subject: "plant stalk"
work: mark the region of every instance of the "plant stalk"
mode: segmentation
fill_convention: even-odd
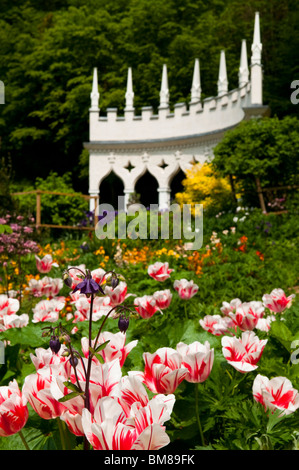
[[[201,439],[202,446],[205,446],[205,442],[202,428],[200,420],[199,411],[199,404],[198,387],[198,383],[196,383],[195,386],[195,403],[196,417],[198,425],[200,435]]]

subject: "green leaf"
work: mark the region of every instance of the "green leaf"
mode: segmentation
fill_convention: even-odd
[[[111,340],[107,340],[107,341],[98,346],[97,347],[95,350],[95,352],[100,352],[98,351],[103,350],[110,341]]]
[[[82,396],[85,394],[78,392],[72,392],[67,395],[66,395],[58,400],[58,401],[62,403],[67,401],[71,399],[81,395]]]

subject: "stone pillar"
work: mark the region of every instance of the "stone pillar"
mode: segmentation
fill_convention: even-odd
[[[133,195],[134,191],[134,188],[129,188],[131,189],[124,189],[125,205],[125,209],[127,212],[129,200],[132,193]]]
[[[169,187],[160,187],[159,189],[158,187],[159,199],[159,210],[162,210],[169,209],[170,205],[170,195],[171,191]]]

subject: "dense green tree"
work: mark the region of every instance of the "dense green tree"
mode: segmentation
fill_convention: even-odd
[[[299,120],[295,117],[287,116],[282,119],[276,117],[268,118],[252,119],[241,123],[234,129],[227,132],[222,140],[215,148],[212,166],[224,176],[230,176],[234,188],[237,184],[245,201],[252,201],[252,194],[257,193],[260,197],[260,204],[263,205],[263,199],[259,190],[266,187],[272,187],[298,185],[299,165]]]
[[[290,83],[298,77],[298,10],[296,0],[249,0],[245,3],[239,0],[214,0],[207,2],[200,0],[90,0],[47,1],[29,0],[23,2],[3,0],[0,6],[0,78],[5,84],[5,105],[0,106],[0,135],[2,139],[2,155],[11,155],[16,178],[25,177],[32,180],[37,176],[46,177],[51,170],[61,173],[72,171],[75,186],[84,191],[88,188],[79,184],[79,174],[87,176],[79,164],[84,142],[88,140],[88,115],[93,67],[98,66],[101,114],[105,113],[107,107],[114,106],[123,111],[127,69],[131,65],[133,73],[136,111],[146,105],[158,106],[162,64],[168,64],[171,107],[178,101],[188,101],[195,57],[200,57],[203,98],[216,93],[220,49],[226,48],[229,89],[237,86],[241,39],[247,38],[249,58],[253,29],[254,11],[260,10],[263,47],[264,83],[264,98],[274,114],[281,116],[298,112],[290,100]]]

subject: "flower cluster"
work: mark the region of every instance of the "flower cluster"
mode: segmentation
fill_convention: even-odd
[[[0,297],[0,331],[4,331],[11,328],[21,328],[27,326],[29,319],[29,315],[25,313],[17,316],[17,313],[20,308],[20,303],[18,299],[8,297],[7,295],[2,294]]]

